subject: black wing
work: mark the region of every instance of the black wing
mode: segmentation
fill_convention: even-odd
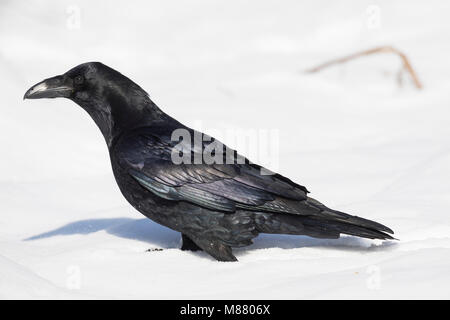
[[[278,174],[270,175],[261,174],[263,168],[244,159],[246,163],[236,163],[239,155],[233,155],[233,164],[174,164],[171,158],[172,150],[178,142],[171,141],[167,135],[155,134],[153,129],[146,129],[121,140],[116,149],[121,165],[127,168],[129,173],[144,187],[155,194],[165,199],[177,201],[187,201],[210,209],[234,212],[237,208],[302,214],[290,203],[306,200],[308,191],[303,187]],[[195,153],[202,152],[206,145],[196,149],[192,146],[190,151],[194,160]]]

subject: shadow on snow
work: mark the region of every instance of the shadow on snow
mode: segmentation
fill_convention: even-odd
[[[83,234],[85,235],[101,231],[105,231],[109,234],[119,237],[146,242],[161,248],[178,248],[181,242],[179,233],[158,224],[146,218],[142,219],[122,218],[105,218],[103,219],[91,219],[76,221],[52,230],[26,238],[25,241],[29,241],[67,235]],[[254,249],[277,248],[287,249],[307,247],[320,247],[332,249],[346,250],[367,251],[382,249],[396,244],[391,241],[385,241],[378,245],[374,245],[374,241],[351,236],[343,236],[339,239],[318,239],[305,236],[287,235],[276,235],[262,234],[254,240],[254,244],[245,248],[238,250]]]

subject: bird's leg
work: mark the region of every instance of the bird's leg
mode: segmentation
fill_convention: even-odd
[[[224,244],[217,240],[207,239],[203,239],[195,238],[192,241],[207,253],[219,261],[237,261],[237,258],[232,254],[232,250],[230,246]]]
[[[182,234],[182,243],[181,250],[186,251],[186,250],[193,251],[201,251],[202,249],[193,242],[189,237],[184,234]]]

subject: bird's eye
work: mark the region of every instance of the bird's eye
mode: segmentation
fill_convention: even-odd
[[[79,75],[75,77],[74,80],[75,84],[79,84],[78,85],[83,83],[84,80],[82,76],[80,75]]]

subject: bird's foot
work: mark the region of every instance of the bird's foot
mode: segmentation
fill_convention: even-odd
[[[197,245],[188,237],[186,235],[182,234],[182,243],[181,250],[184,251],[202,251],[202,249]]]
[[[145,251],[147,252],[151,252],[162,251],[165,249],[159,248],[150,248]]]
[[[195,252],[196,251],[202,251],[202,249],[196,245],[195,244],[193,245],[186,245],[184,242],[182,246],[180,249],[183,251],[191,251]]]
[[[183,241],[182,245],[181,250],[185,250],[196,251],[202,250],[206,252],[219,261],[237,261],[237,258],[232,254],[232,250],[230,246],[225,245],[217,241],[205,239],[198,239],[197,237],[195,242],[190,238],[182,233],[182,241]]]

